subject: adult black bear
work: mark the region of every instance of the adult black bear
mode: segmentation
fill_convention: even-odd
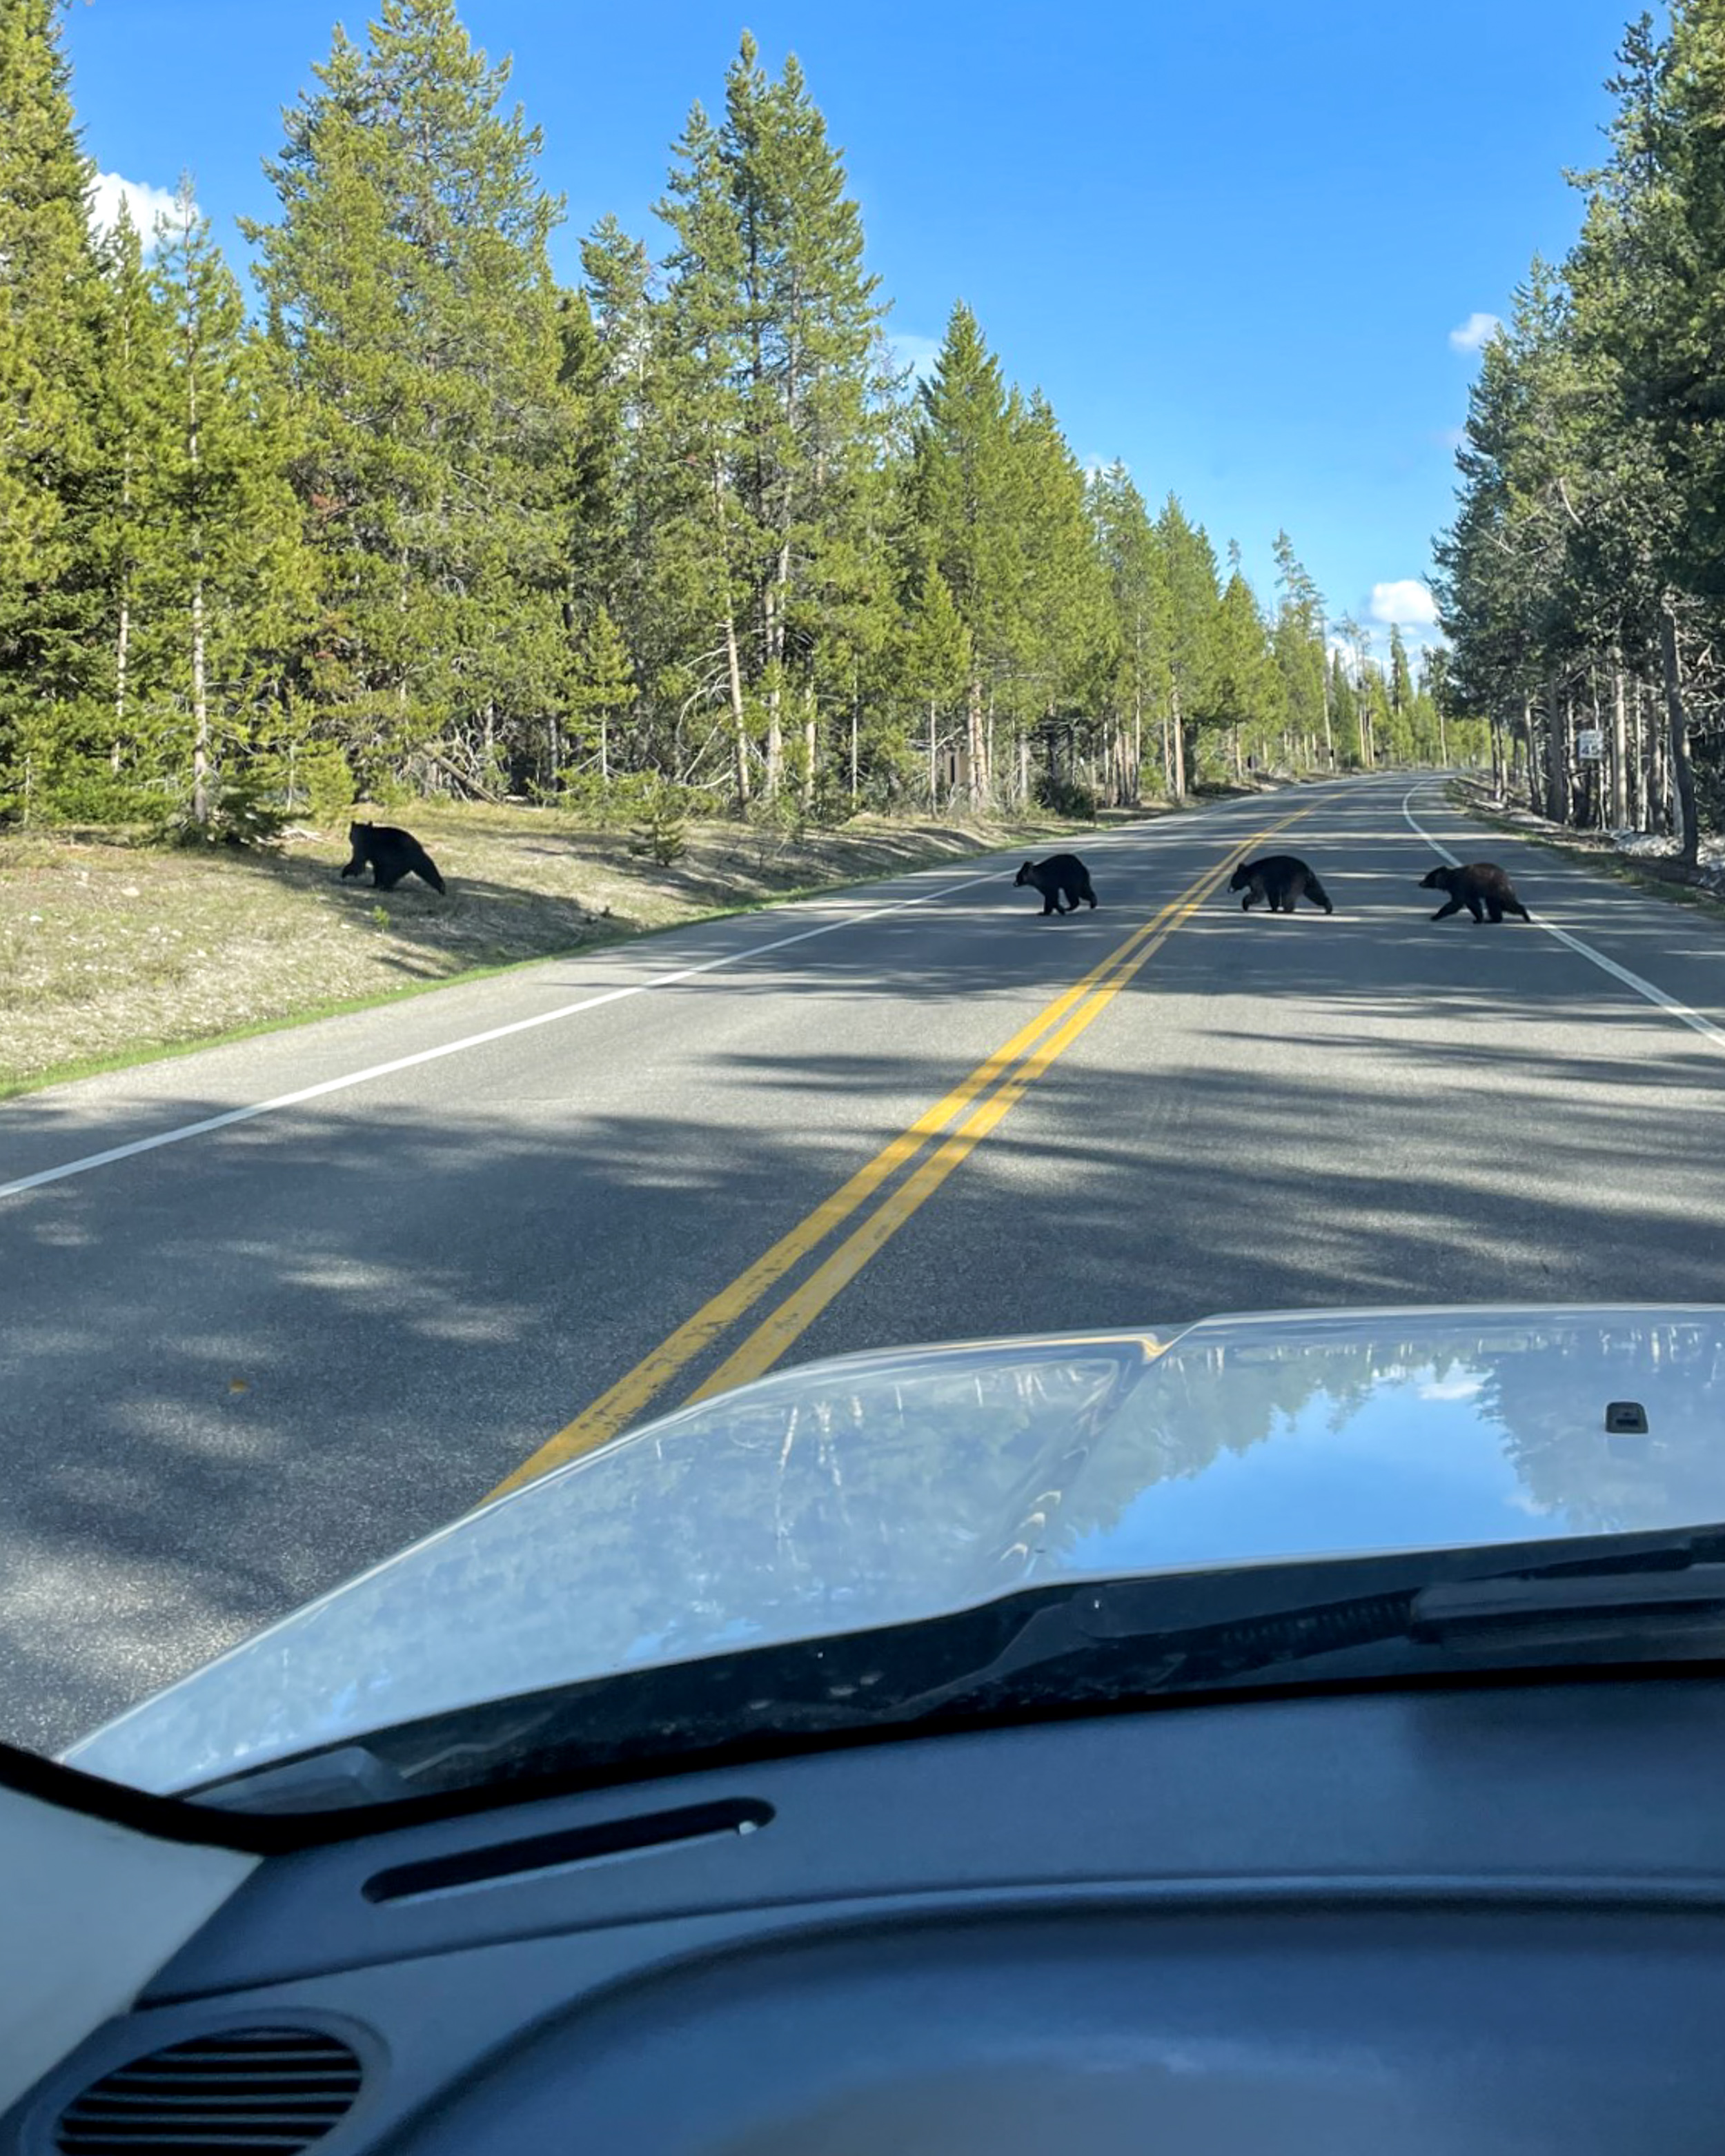
[[[373,870],[375,889],[391,891],[408,874],[415,875],[441,895],[447,886],[430,857],[412,834],[399,829],[352,821],[348,830],[352,856],[341,872],[342,879],[358,875],[368,863]]]
[[[1477,924],[1488,917],[1493,923],[1501,923],[1507,911],[1531,922],[1532,917],[1517,896],[1507,873],[1497,865],[1483,862],[1461,866],[1435,866],[1421,879],[1420,888],[1445,891],[1448,901],[1430,917],[1439,921],[1467,907]]]
[[[1275,855],[1244,863],[1236,868],[1230,880],[1230,891],[1245,891],[1241,910],[1249,910],[1255,901],[1267,900],[1270,911],[1293,914],[1297,900],[1303,896],[1329,915],[1335,910],[1318,877],[1308,864],[1295,856]]]
[[[1015,887],[1030,886],[1044,896],[1043,916],[1077,910],[1081,901],[1086,901],[1093,911],[1098,904],[1086,866],[1074,855],[1057,855],[1036,864],[1024,862],[1014,879]]]

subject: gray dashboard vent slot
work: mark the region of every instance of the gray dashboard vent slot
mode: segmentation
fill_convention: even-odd
[[[259,2027],[197,2038],[155,2051],[102,2076],[65,2109],[55,2128],[54,2146],[64,2156],[291,2156],[313,2147],[344,2118],[358,2097],[364,2072],[359,2057],[347,2044],[324,2032],[303,2029]]]

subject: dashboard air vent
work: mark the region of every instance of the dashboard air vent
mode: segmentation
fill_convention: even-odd
[[[55,2128],[55,2147],[65,2156],[293,2156],[317,2144],[347,2114],[358,2097],[364,2069],[351,2046],[323,2031],[264,2027],[238,2030],[190,2040],[151,2053],[102,2076],[65,2109]]]

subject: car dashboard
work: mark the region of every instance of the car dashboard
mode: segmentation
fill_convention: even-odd
[[[0,2123],[5,2151],[311,2148],[329,2156],[649,2150],[656,2156],[971,2156],[971,2152],[1351,2152],[1714,2150],[1725,2098],[1725,1683],[1699,1671],[1608,1681],[1508,1683],[1239,1698],[875,1743],[527,1801],[269,1856],[199,1933]]]

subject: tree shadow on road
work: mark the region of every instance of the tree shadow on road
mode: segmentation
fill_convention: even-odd
[[[463,1512],[829,1193],[901,1124],[890,1101],[941,1098],[956,1075],[948,1060],[906,1042],[885,1052],[845,1045],[711,1059],[710,1106],[596,1111],[577,1096],[519,1112],[408,1111],[340,1095],[40,1191],[0,1208],[7,1503],[0,1531],[0,1729],[54,1745],[268,1620]],[[991,1332],[1167,1323],[1222,1310],[1582,1300],[1713,1301],[1725,1281],[1725,1173],[1717,1059],[1672,1025],[1649,1042],[1646,1013],[1553,996],[1551,1021],[1586,1020],[1586,1057],[1466,1045],[1470,1028],[1503,1020],[1502,994],[1463,978],[1409,1009],[1386,989],[1338,992],[1325,969],[1332,1037],[1281,1047],[1218,1011],[1217,1053],[1196,1070],[1124,1060],[1127,1045],[1153,1040],[1158,997],[1189,997],[1184,966],[1146,971],[1127,992],[1147,1021],[1055,1067],[793,1348],[790,1357]],[[839,1093],[882,1107],[825,1130],[804,1104]],[[739,1336],[732,1333],[662,1395],[671,1406]],[[1290,938],[1288,996],[1308,992]],[[1369,1058],[1373,1084],[1352,1082],[1353,1059]]]

